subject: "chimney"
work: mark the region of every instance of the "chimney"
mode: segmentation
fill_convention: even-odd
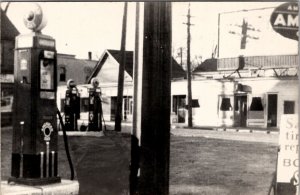
[[[88,60],[92,60],[92,52],[89,51],[88,54]]]

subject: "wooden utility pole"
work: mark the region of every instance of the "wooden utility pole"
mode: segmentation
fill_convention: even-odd
[[[182,68],[183,66],[183,60],[182,62],[183,58],[183,47],[180,47],[180,64]]]
[[[136,2],[136,18],[135,41],[134,60],[133,67],[134,65],[133,74],[134,93],[133,96],[133,122],[131,136],[131,151],[130,174],[130,194],[132,195],[137,193],[138,187],[138,174],[140,157],[141,125],[141,115],[142,95],[142,91],[143,57],[143,24],[144,20],[143,19],[144,13],[139,11],[143,9],[144,3],[140,2]]]
[[[126,45],[126,36],[127,16],[127,2],[125,2],[124,5],[124,10],[122,28],[121,48],[121,62],[119,66],[118,83],[118,89],[117,104],[115,116],[115,131],[121,131],[122,111],[123,98],[124,80],[124,75],[126,59],[126,55],[125,51]]]
[[[192,94],[191,77],[191,70],[190,53],[190,45],[191,39],[190,26],[192,25],[190,22],[191,15],[190,14],[190,2],[189,4],[187,18],[187,23],[185,23],[187,26],[187,79],[188,97],[188,106],[187,104],[188,110],[188,127],[193,127],[192,116]]]
[[[9,1],[4,9],[4,13],[6,14],[10,4],[10,3]]]
[[[171,84],[171,47],[172,26],[171,7],[171,2],[144,2],[144,26],[143,65],[141,115],[140,164],[140,172],[137,194],[156,194],[165,195],[169,194],[169,169],[170,147],[170,138]]]

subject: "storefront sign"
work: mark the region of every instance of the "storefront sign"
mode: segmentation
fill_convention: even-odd
[[[298,6],[297,2],[288,2],[290,3],[285,3],[276,8],[271,15],[270,21],[272,26],[275,31],[283,36],[291,39],[298,40],[299,34],[298,30],[299,26],[298,13]]]
[[[298,168],[299,170],[299,144],[298,121],[298,115],[292,114],[288,114],[286,115],[282,115],[281,120],[279,139],[280,150],[278,154],[277,173],[277,183],[289,183],[299,188],[299,173]]]
[[[53,40],[43,39],[39,39],[38,42],[40,46],[55,47],[55,41]]]

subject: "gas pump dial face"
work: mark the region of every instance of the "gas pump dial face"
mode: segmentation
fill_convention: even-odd
[[[53,128],[51,124],[52,123],[46,122],[45,122],[42,127],[41,131],[43,132],[44,136],[44,140],[46,141],[50,141],[50,137],[52,132],[53,132]]]
[[[41,85],[41,89],[46,89],[50,90],[54,88],[53,78],[54,74],[54,68],[53,61],[47,60],[48,59],[45,59],[41,60],[40,72],[41,76],[40,79]]]

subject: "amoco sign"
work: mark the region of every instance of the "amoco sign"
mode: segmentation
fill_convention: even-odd
[[[298,40],[299,32],[298,33],[299,28],[298,11],[298,6],[297,2],[288,2],[290,3],[285,3],[276,8],[271,15],[270,21],[272,26],[275,31],[283,36],[291,39]]]

